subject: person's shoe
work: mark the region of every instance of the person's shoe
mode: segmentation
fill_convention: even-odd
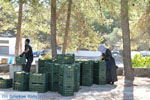
[[[111,85],[114,85],[114,82],[111,82]]]

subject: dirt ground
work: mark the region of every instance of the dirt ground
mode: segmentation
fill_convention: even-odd
[[[36,94],[38,95],[38,99],[14,99],[14,100],[146,100],[150,100],[150,78],[137,77],[136,76],[132,86],[132,81],[125,81],[123,76],[119,76],[118,78],[118,82],[115,83],[115,85],[94,85],[90,87],[82,86],[81,87],[80,91],[75,93],[74,96],[68,97],[64,97],[59,94],[55,92],[40,93]],[[0,94],[3,93],[10,94],[10,93],[12,94],[16,92],[19,93],[24,93],[24,94],[28,93],[31,94],[36,92],[22,92],[14,91],[11,89],[0,89]],[[8,78],[8,75],[6,75],[0,74],[0,77],[3,77]],[[0,100],[4,100],[5,99],[1,99],[0,97]],[[12,98],[8,100],[13,100]]]

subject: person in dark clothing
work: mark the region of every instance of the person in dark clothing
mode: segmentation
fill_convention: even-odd
[[[99,48],[99,49],[102,53],[102,61],[103,59],[106,63],[106,80],[108,84],[112,84],[113,86],[114,82],[118,81],[117,80],[117,72],[116,72],[118,67],[116,65],[114,58],[113,58],[110,50],[106,48],[104,47],[106,46],[101,45]]]
[[[24,56],[24,54],[27,60],[27,62],[25,66],[23,66],[23,71],[28,72],[30,72],[31,65],[33,61],[33,56],[32,47],[29,45],[30,41],[31,40],[27,39],[25,41],[25,51],[19,56]]]

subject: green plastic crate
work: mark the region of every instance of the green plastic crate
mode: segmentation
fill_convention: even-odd
[[[81,64],[82,64],[82,68],[85,69],[93,69],[93,62],[91,61],[82,61]]]
[[[93,69],[83,69],[82,71],[82,75],[93,75],[89,73],[93,73]]]
[[[48,84],[46,83],[42,83],[44,84],[29,84],[29,90],[31,91],[40,92],[38,93],[43,93],[48,91]]]
[[[60,64],[54,63],[47,63],[46,67],[47,66],[46,68],[48,68],[47,72],[44,68],[45,71],[40,70],[42,71],[39,72],[44,73],[48,73],[48,90],[53,91],[58,91],[59,75],[59,70]],[[41,66],[41,68],[42,68],[42,67]]]
[[[96,60],[97,61],[93,61],[93,68],[94,70],[98,70],[99,69],[100,61]]]
[[[29,83],[32,83],[30,84],[35,83],[48,83],[48,74],[46,73],[30,73]]]
[[[69,91],[63,90],[60,92],[59,93],[63,96],[73,96],[74,94],[75,93],[71,90],[72,91],[67,90]]]
[[[106,84],[106,76],[99,76],[101,77],[97,76],[95,77],[94,78],[94,83],[99,85],[103,85]]]
[[[73,54],[58,54],[56,60],[57,63],[66,64],[73,64],[75,61],[75,55]]]
[[[26,60],[25,56],[22,57],[18,56],[15,58],[16,62],[17,65],[21,65],[26,64]]]
[[[12,79],[0,79],[0,88],[11,88],[12,86]]]
[[[91,86],[93,83],[93,62],[91,61],[82,61],[80,71],[81,75],[80,76],[80,85],[85,86]]]
[[[62,64],[59,69],[59,93],[64,96],[72,96],[74,93],[75,81],[74,83],[75,78],[74,73],[75,75],[75,66],[77,65],[73,64]]]
[[[48,73],[48,90],[53,91],[57,91],[58,89],[59,77],[54,75],[53,73]]]
[[[82,86],[92,86],[93,82],[93,78],[86,77],[82,77]]]
[[[74,86],[67,86],[59,85],[59,91],[58,92],[63,96],[73,96],[74,94]]]
[[[14,72],[14,82],[24,83],[28,84],[29,82],[29,73],[27,73],[23,71],[17,71],[19,72]]]
[[[63,85],[64,86],[69,86],[67,85],[71,86],[70,85],[73,86],[74,86],[74,78],[72,78],[60,76],[59,79],[59,84]]]
[[[53,60],[52,59],[44,60],[39,59],[38,62],[39,67],[46,67],[47,65],[47,63],[53,63]]]
[[[80,66],[81,64],[80,63],[76,63],[75,65],[75,69],[74,73],[75,71],[74,76],[74,90],[75,92],[79,91],[80,87]]]
[[[39,73],[47,73],[48,71],[48,73],[53,71],[54,64],[52,63],[45,63],[47,64],[43,66],[45,67],[39,67],[39,71],[38,69]]]
[[[53,68],[49,75],[49,79],[50,91],[54,91],[54,92],[58,91],[59,79],[59,72],[60,64],[54,64]]]
[[[58,90],[59,82],[51,82],[49,83],[50,87],[50,91],[57,92]]]
[[[29,89],[29,84],[25,83],[14,82],[13,84],[13,88],[14,90],[23,91],[28,91]]]
[[[75,74],[71,72],[74,72],[75,68],[74,70],[75,66],[75,64],[62,64],[59,68],[59,75],[68,76],[72,77],[71,76],[73,77],[74,75]]]
[[[59,71],[59,81],[62,82],[60,83],[64,85],[69,83],[70,84],[74,85],[74,74],[75,68],[75,64],[69,64],[71,65],[65,64],[64,64],[60,66]]]
[[[43,60],[39,59],[38,62],[38,67],[45,67],[45,60]]]
[[[100,84],[101,85],[106,84],[106,66],[105,62],[101,62],[99,61],[98,63],[94,63],[94,68],[93,72],[94,70],[93,77],[93,83],[96,84]]]
[[[59,69],[61,64],[59,64],[55,63],[53,68],[53,72],[56,74],[59,74]]]
[[[46,67],[39,67],[39,73],[48,73],[48,90],[53,91],[57,91],[57,88],[54,88],[58,86],[58,80],[59,82],[58,78],[59,80],[58,70],[60,65],[58,64],[56,64],[48,62],[45,66]]]
[[[104,62],[100,62],[100,69],[99,69],[102,73],[102,71],[106,71],[106,63]]]

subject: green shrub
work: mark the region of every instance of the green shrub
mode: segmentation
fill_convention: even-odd
[[[145,67],[150,67],[150,57],[145,57]]]
[[[136,54],[132,60],[132,66],[135,67],[150,67],[150,57],[142,57],[142,55],[138,54],[137,55]]]
[[[45,53],[47,54],[40,59],[45,60],[53,58],[51,57],[53,56],[49,53]]]

